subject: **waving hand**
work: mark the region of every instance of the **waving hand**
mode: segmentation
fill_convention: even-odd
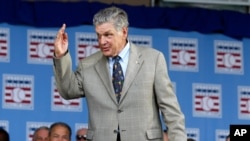
[[[59,58],[63,56],[67,50],[68,48],[68,36],[66,32],[65,33],[66,25],[67,24],[63,24],[61,28],[59,29],[56,37],[54,43],[55,57]]]

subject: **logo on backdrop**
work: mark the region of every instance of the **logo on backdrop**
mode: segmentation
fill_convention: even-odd
[[[69,100],[66,100],[62,97],[60,95],[57,88],[56,87],[55,79],[56,78],[52,77],[51,82],[52,93],[51,91],[52,99],[51,101],[53,103],[51,104],[52,106],[52,111],[68,111],[77,112],[75,111],[81,112],[82,110],[82,103],[81,98]]]
[[[83,59],[98,51],[99,51],[98,43],[96,34],[95,33],[77,32],[76,35],[76,64],[78,64],[79,60]]]
[[[29,30],[28,33],[28,63],[37,64],[52,64],[53,59],[52,61],[54,50],[54,40],[57,32],[47,31]]]
[[[4,74],[3,77],[3,106],[4,108],[17,109],[23,109],[32,110],[33,108],[33,100],[34,98],[33,93],[33,89],[34,83],[33,76],[29,75],[22,75],[8,74]]]
[[[227,130],[222,130],[218,129],[215,131],[216,133],[215,132],[216,136],[216,141],[226,141],[226,137],[229,135],[229,131]]]
[[[197,128],[187,128],[186,130],[187,138],[191,138],[195,140],[195,141],[199,141],[200,140],[200,136],[199,129]]]
[[[88,128],[88,123],[75,123],[75,131],[76,133],[78,129],[83,128]]]
[[[216,40],[214,44],[215,44],[215,72],[220,73],[240,74],[244,74],[243,69],[242,48],[242,44],[241,42],[229,41],[220,41]]]
[[[169,42],[170,66],[170,70],[187,71],[194,71],[194,72],[198,71],[198,43],[197,39],[185,38],[171,37],[169,38]]]
[[[136,45],[146,47],[152,47],[152,36],[144,36],[134,35],[130,35],[128,38],[130,42],[134,43]]]
[[[221,87],[220,85],[210,84],[193,84],[193,114],[194,116],[203,117],[215,117],[220,118],[222,109],[221,108]]]
[[[9,49],[10,51],[9,47],[10,49],[9,44],[10,40],[9,39],[9,29],[7,28],[0,28],[0,62],[9,62],[10,53]]]
[[[26,135],[27,141],[32,141],[33,136],[36,129],[40,127],[45,126],[50,127],[51,123],[39,122],[27,122],[26,125]]]
[[[250,86],[246,87],[248,86],[238,86],[238,107],[239,119],[250,119]]]
[[[9,129],[9,122],[5,120],[0,120],[0,128],[1,128],[7,131],[8,133]]]

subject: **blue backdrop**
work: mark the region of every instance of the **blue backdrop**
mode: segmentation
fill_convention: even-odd
[[[213,34],[207,35],[194,32],[185,32],[163,29],[148,29],[130,28],[130,41],[143,46],[151,46],[163,52],[167,60],[169,73],[182,109],[186,117],[187,135],[199,141],[224,141],[225,136],[229,133],[229,124],[249,124],[250,116],[250,83],[248,79],[250,76],[250,59],[248,53],[250,50],[249,46],[250,40],[246,38],[238,40],[219,34]],[[85,99],[79,99],[68,101],[64,100],[59,96],[55,85],[52,68],[53,42],[56,32],[58,28],[37,28],[29,26],[23,26],[4,24],[0,24],[0,63],[1,67],[0,72],[2,95],[0,114],[0,125],[8,130],[11,136],[11,140],[25,140],[30,141],[32,134],[37,127],[41,125],[49,125],[53,122],[58,121],[63,121],[69,123],[73,131],[83,126],[87,126],[88,114]],[[94,30],[92,26],[78,26],[67,28],[70,44],[70,50],[74,64],[73,68],[74,70],[78,61],[98,50]]]
[[[250,20],[249,15],[230,11],[217,11],[194,8],[157,8],[133,7],[121,5],[130,15],[130,32],[129,40],[136,44],[155,48],[163,52],[166,58],[170,77],[172,79],[176,94],[186,118],[187,136],[200,141],[224,141],[229,129],[229,124],[249,124],[250,118],[250,73],[250,58],[248,54],[250,50],[250,30],[249,26]],[[55,85],[52,68],[53,43],[56,32],[64,21],[68,26],[67,31],[69,35],[71,53],[75,69],[79,59],[82,59],[98,50],[94,28],[90,26],[93,14],[99,9],[108,6],[104,4],[82,2],[78,3],[32,2],[8,1],[0,0],[0,80],[0,87],[2,94],[0,104],[0,126],[9,131],[12,140],[23,140],[30,141],[34,130],[41,125],[49,125],[56,121],[63,121],[69,123],[74,133],[78,128],[87,126],[88,112],[84,98],[67,101],[61,98],[58,93]],[[54,10],[56,6],[58,10]]]

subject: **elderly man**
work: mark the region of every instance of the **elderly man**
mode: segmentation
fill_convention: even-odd
[[[49,128],[45,126],[40,126],[42,127],[37,128],[34,133],[33,136],[32,141],[48,141]]]

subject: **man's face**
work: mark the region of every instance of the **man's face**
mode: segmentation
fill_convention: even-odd
[[[102,23],[104,24],[97,25],[95,28],[97,35],[99,46],[100,49],[104,55],[105,56],[112,57],[118,55],[123,48],[126,44],[127,35],[128,31],[128,28],[123,28],[119,31],[117,31],[112,23]]]
[[[70,134],[68,130],[63,126],[59,126],[61,125],[54,127],[51,131],[51,133],[49,137],[49,141],[68,141],[72,140],[70,138]]]
[[[34,138],[35,138],[35,141],[48,141],[48,130],[42,129],[40,130],[36,133],[36,134]]]

